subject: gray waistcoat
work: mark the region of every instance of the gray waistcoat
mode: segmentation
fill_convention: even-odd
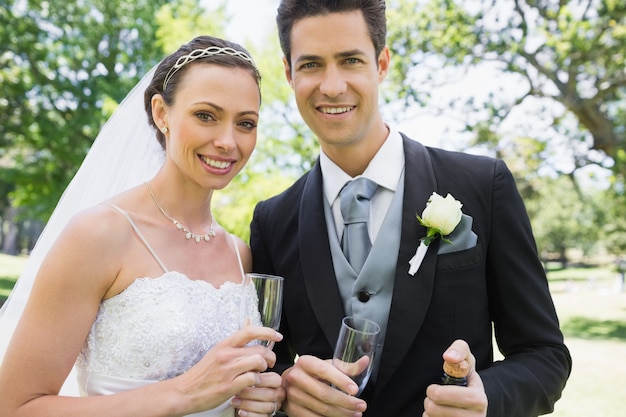
[[[399,249],[402,223],[402,208],[404,184],[404,173],[402,173],[396,191],[371,250],[358,277],[343,254],[333,218],[330,206],[326,200],[324,206],[333,263],[339,289],[342,298],[345,315],[353,315],[370,319],[380,325],[381,331],[379,338],[379,345],[374,362],[374,368],[371,379],[375,380],[379,361],[381,357],[382,349],[391,303],[397,258]]]

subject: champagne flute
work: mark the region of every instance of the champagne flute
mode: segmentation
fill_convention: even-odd
[[[377,343],[378,336],[380,332],[380,326],[376,323],[368,319],[352,316],[348,316],[343,319],[338,339],[335,348],[332,362],[334,366],[353,379],[359,388],[357,395],[361,394],[367,383],[371,374]]]
[[[270,327],[278,331],[280,323],[282,310],[283,284],[283,278],[279,276],[254,273],[247,273],[245,277],[243,288],[240,319],[240,327],[251,325]],[[257,343],[270,347],[270,341],[257,341]]]

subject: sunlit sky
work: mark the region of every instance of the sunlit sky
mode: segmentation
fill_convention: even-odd
[[[239,43],[244,43],[249,40],[259,39],[259,35],[263,35],[269,31],[275,30],[275,20],[276,10],[280,0],[227,0],[228,13],[233,17],[231,23],[227,29],[227,37],[231,40],[235,41]]]

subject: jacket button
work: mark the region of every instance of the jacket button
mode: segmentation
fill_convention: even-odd
[[[357,297],[359,301],[364,303],[368,301],[370,298],[370,293],[364,290],[363,290],[358,293]]]

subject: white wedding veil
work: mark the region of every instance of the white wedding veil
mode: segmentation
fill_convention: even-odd
[[[155,65],[139,82],[126,97],[100,131],[79,169],[63,194],[30,255],[25,267],[8,299],[0,310],[0,367],[11,337],[27,302],[38,269],[50,248],[72,216],[85,209],[95,205],[120,192],[140,184],[154,176],[163,163],[164,152],[156,138],[154,128],[149,125],[144,106],[144,91],[151,81],[155,70]]]

